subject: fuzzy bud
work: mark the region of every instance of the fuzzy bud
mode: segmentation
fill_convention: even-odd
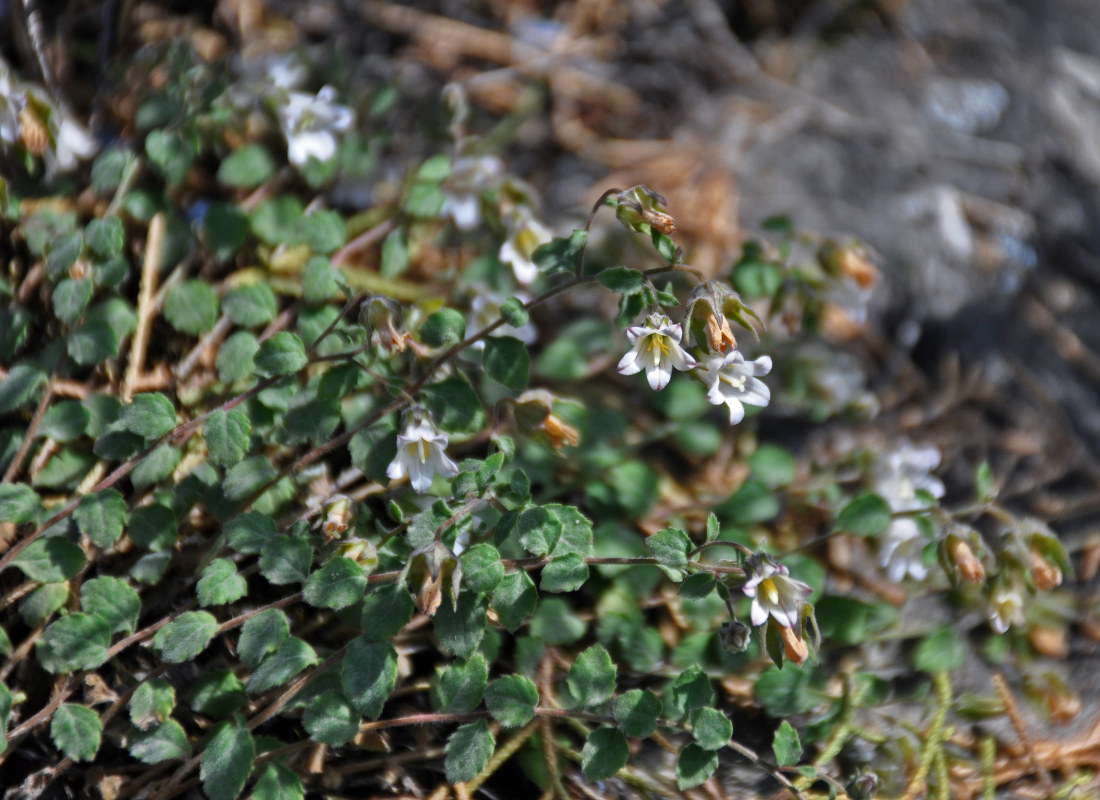
[[[805,661],[809,654],[809,649],[807,644],[800,633],[791,628],[783,626],[779,626],[779,635],[783,643],[785,659],[800,667]]]
[[[677,230],[675,219],[662,207],[668,203],[663,196],[642,185],[637,185],[615,196],[617,202],[616,215],[624,225],[637,232],[646,232],[642,225],[647,225],[663,234],[668,235]]]
[[[1033,581],[1037,589],[1045,591],[1059,586],[1063,580],[1063,574],[1061,569],[1041,554],[1037,548],[1033,547],[1028,550],[1029,564]]]
[[[971,583],[980,584],[984,581],[986,573],[983,564],[976,556],[970,545],[964,538],[949,536],[947,540],[947,546],[949,562],[954,566],[955,574]]]

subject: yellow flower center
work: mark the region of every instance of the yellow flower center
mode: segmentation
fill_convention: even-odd
[[[662,356],[668,353],[670,349],[664,335],[654,334],[649,336],[649,349],[652,355],[654,365],[659,366],[662,360]]]
[[[777,604],[779,600],[779,593],[778,588],[775,582],[772,578],[767,578],[760,582],[758,591],[762,592],[770,604]]]
[[[428,462],[430,458],[430,449],[426,440],[422,439],[418,439],[409,443],[408,447],[413,457],[418,459],[422,464]]]
[[[735,389],[742,392],[745,390],[747,376],[733,374],[735,375],[723,375],[721,379],[730,385]]]

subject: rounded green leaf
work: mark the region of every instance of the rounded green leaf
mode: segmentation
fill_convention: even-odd
[[[132,756],[143,763],[151,765],[173,760],[185,760],[191,755],[191,748],[186,733],[180,724],[174,720],[168,720],[148,731],[136,730],[129,735],[129,751]]]
[[[251,423],[245,409],[235,408],[228,411],[218,408],[208,416],[203,428],[203,434],[212,461],[219,466],[230,467],[238,463],[248,452],[251,433]]]
[[[313,699],[308,706],[303,717],[303,726],[314,741],[334,746],[343,745],[356,736],[360,729],[361,717],[339,691],[328,691]]]
[[[201,280],[192,279],[171,287],[166,294],[164,304],[164,314],[169,323],[179,332],[191,335],[200,335],[210,330],[218,319],[218,298],[212,287]]]
[[[884,532],[890,524],[892,518],[889,505],[878,495],[871,493],[865,493],[846,504],[838,513],[836,522],[837,528],[858,536],[867,537],[876,536]]]
[[[247,512],[231,519],[224,525],[224,531],[229,546],[241,553],[254,554],[260,553],[266,545],[278,535],[278,530],[273,520],[268,516],[255,512]]]
[[[235,563],[224,557],[211,561],[203,571],[202,576],[198,582],[196,588],[200,606],[205,607],[235,602],[245,595],[247,591],[247,584],[245,578],[238,573]]]
[[[57,536],[37,539],[29,545],[13,560],[12,564],[22,570],[29,579],[44,583],[59,582],[67,580],[75,575],[83,566],[86,560],[84,552],[80,547],[64,538]]]
[[[38,660],[44,668],[55,674],[64,673],[82,669],[94,669],[107,660],[111,631],[107,622],[95,614],[73,613],[59,619],[47,627],[36,643],[36,653]]]
[[[278,304],[274,291],[265,283],[252,283],[233,288],[224,297],[222,303],[223,310],[234,323],[242,327],[251,328],[267,324],[274,318],[278,310]]]
[[[495,741],[485,720],[479,720],[461,726],[452,733],[446,745],[445,770],[448,782],[455,783],[470,781],[484,769],[495,748]]]
[[[532,720],[539,700],[539,693],[534,683],[528,678],[518,675],[507,675],[490,683],[484,694],[486,706],[493,717],[509,728],[521,727]]]
[[[127,526],[130,539],[138,546],[154,551],[161,551],[170,548],[175,544],[178,532],[176,519],[172,509],[158,502],[131,510],[128,516]]]
[[[629,748],[625,735],[616,727],[604,726],[592,731],[588,736],[582,751],[582,768],[587,779],[591,781],[605,780],[614,776],[627,762],[629,755]]]
[[[279,535],[267,543],[262,549],[259,562],[261,572],[267,580],[276,585],[285,585],[293,583],[302,583],[307,580],[312,559],[312,549],[306,541],[286,535]]]
[[[18,483],[2,483],[0,487],[0,522],[7,522],[19,524],[35,521],[41,508],[41,501],[39,496],[29,485]]]
[[[205,649],[218,630],[219,625],[216,619],[207,611],[185,613],[159,630],[154,637],[153,644],[162,658],[171,663],[181,663],[191,660]]]
[[[242,627],[237,647],[238,654],[242,662],[249,667],[255,667],[269,653],[274,651],[289,635],[289,622],[284,612],[279,609],[267,609],[248,619]]]
[[[481,702],[487,685],[488,667],[485,657],[480,653],[476,653],[468,659],[456,661],[437,674],[435,684],[435,696],[440,710],[446,713],[464,713],[474,710]]]
[[[127,509],[125,499],[121,493],[113,489],[107,489],[94,494],[84,496],[74,513],[74,518],[81,533],[87,535],[92,543],[101,548],[111,547],[122,534],[125,523]]]
[[[914,664],[917,669],[930,673],[947,672],[957,669],[964,663],[966,656],[966,639],[958,635],[958,631],[949,626],[944,626],[932,634],[922,639],[918,645],[914,654]]]
[[[662,710],[661,700],[650,690],[633,689],[614,699],[612,706],[612,714],[625,735],[636,738],[646,738],[656,730],[658,720]]]
[[[773,750],[778,766],[783,767],[795,765],[801,759],[802,749],[798,733],[788,721],[784,720],[776,731],[773,740]]]
[[[20,364],[11,368],[0,382],[0,413],[16,410],[34,403],[47,382],[47,376],[45,372],[33,366],[26,364]]]
[[[567,685],[578,706],[583,708],[597,705],[610,699],[615,689],[616,668],[607,651],[602,645],[596,643],[578,655],[567,676]]]
[[[500,559],[499,551],[490,544],[479,543],[464,551],[460,558],[462,569],[463,582],[470,591],[477,593],[493,591],[504,577],[505,568]]]
[[[267,764],[255,786],[251,800],[303,800],[304,792],[301,780],[297,774],[284,764],[276,761]]]
[[[167,719],[175,708],[176,700],[175,690],[171,683],[162,678],[154,678],[141,683],[134,692],[129,703],[131,720],[134,726],[142,730],[148,730],[159,725]]]
[[[199,677],[188,698],[189,705],[195,712],[217,718],[226,717],[248,702],[243,683],[230,670],[216,670]]]
[[[596,277],[600,284],[613,291],[627,294],[640,291],[644,286],[646,280],[644,274],[638,270],[619,266],[608,268],[598,273]]]
[[[267,656],[253,672],[246,684],[246,690],[253,694],[262,692],[285,683],[303,670],[318,663],[318,658],[314,650],[306,642],[294,637],[289,637],[282,642],[274,652]]]
[[[275,376],[291,374],[300,370],[309,362],[301,339],[296,334],[286,331],[281,331],[261,343],[254,359],[255,368],[262,376]]]
[[[588,578],[589,570],[584,558],[578,553],[569,553],[553,560],[543,568],[540,580],[540,586],[543,592],[552,592],[557,593],[574,591],[580,588]]]
[[[485,596],[462,591],[454,605],[443,601],[434,618],[434,627],[441,649],[462,658],[471,658],[485,636],[487,603]]]
[[[255,335],[247,331],[237,331],[225,340],[219,348],[215,363],[219,378],[223,381],[232,382],[247,379],[253,375],[255,367],[254,358],[259,349],[259,343]]]
[[[349,606],[362,597],[367,587],[367,577],[362,567],[354,561],[341,557],[332,559],[309,577],[304,589],[304,599],[313,606],[340,609]]]
[[[84,706],[66,703],[59,706],[53,716],[50,728],[51,737],[57,747],[67,756],[75,761],[92,761],[99,749],[102,735],[102,725],[98,714],[93,710]]]
[[[733,726],[728,716],[715,708],[705,706],[700,708],[693,709],[689,714],[689,722],[691,726],[693,735],[700,746],[708,750],[717,750],[727,745],[733,733]]]
[[[85,613],[99,616],[107,623],[111,633],[125,632],[130,634],[135,630],[141,606],[140,596],[125,580],[111,576],[101,576],[84,582],[80,589],[80,600],[81,608]]]
[[[497,614],[500,624],[513,633],[536,608],[538,597],[538,593],[533,582],[525,570],[519,570],[505,576],[494,591],[492,605]]]
[[[200,776],[204,792],[209,800],[234,800],[243,789],[251,771],[255,755],[255,745],[250,731],[245,727],[228,722],[224,722],[215,728],[202,754]]]
[[[490,336],[485,341],[483,364],[488,375],[506,387],[514,391],[522,391],[527,385],[529,377],[530,357],[526,345],[518,339],[508,336]]]
[[[137,394],[131,403],[122,406],[119,411],[118,424],[124,429],[149,440],[159,438],[174,429],[176,425],[176,412],[171,400],[160,392]]]
[[[93,294],[92,281],[87,278],[82,279],[64,279],[55,287],[52,297],[54,313],[61,322],[69,326],[74,325],[80,318],[89,304]]]
[[[379,587],[366,596],[361,606],[361,622],[364,638],[376,641],[384,641],[396,634],[409,622],[415,610],[415,605],[411,595],[401,583],[395,583],[390,586]]]
[[[395,687],[397,675],[397,652],[389,642],[373,642],[361,637],[350,642],[343,663],[341,678],[342,685],[353,706],[367,718],[376,719],[380,716],[386,700]]]
[[[275,169],[275,163],[265,146],[251,142],[239,148],[221,161],[217,173],[217,181],[227,187],[242,189],[253,189],[271,177]]]
[[[118,256],[122,253],[125,243],[125,231],[121,220],[114,216],[108,216],[91,220],[86,227],[84,237],[87,246],[94,256],[101,260],[107,260]]]
[[[714,773],[718,765],[718,756],[716,751],[707,750],[694,743],[684,745],[677,759],[676,767],[678,787],[682,790],[693,788],[702,784]]]

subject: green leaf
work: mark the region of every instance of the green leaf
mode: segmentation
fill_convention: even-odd
[[[625,735],[635,738],[647,738],[655,731],[662,709],[662,702],[651,690],[633,689],[615,698],[612,704],[612,713],[617,723]]]
[[[255,188],[270,178],[274,173],[276,164],[264,145],[249,143],[237,149],[222,160],[217,171],[217,179],[219,183],[230,188],[247,189]]]
[[[701,572],[689,576],[680,584],[679,589],[680,596],[690,600],[699,601],[703,600],[715,589],[717,582],[713,574],[706,572]]]
[[[255,512],[246,512],[228,521],[223,528],[229,546],[239,552],[249,554],[256,554],[261,552],[266,545],[278,536],[278,530],[273,520],[268,516]]]
[[[166,183],[171,186],[182,182],[190,169],[194,155],[191,147],[179,132],[158,129],[150,132],[145,139],[145,149],[151,164],[164,178]]]
[[[810,711],[821,702],[820,696],[810,688],[810,684],[813,672],[805,667],[796,669],[788,665],[784,670],[770,667],[761,674],[754,687],[754,695],[770,716],[781,718]]]
[[[453,784],[472,780],[484,769],[495,748],[495,740],[485,720],[479,720],[460,726],[449,738],[446,746],[445,769],[447,781]]]
[[[914,654],[914,667],[927,673],[949,672],[959,668],[964,663],[966,656],[966,641],[953,627],[945,626],[940,628],[934,633],[922,639],[918,645]]]
[[[223,381],[230,383],[247,379],[254,374],[254,358],[259,349],[259,343],[255,335],[246,331],[237,331],[227,338],[219,348],[215,363],[219,378]]]
[[[106,150],[97,157],[93,164],[91,172],[91,184],[97,195],[104,197],[113,193],[121,182],[127,166],[133,162],[133,154],[125,150],[112,148]]]
[[[304,800],[304,789],[300,778],[294,771],[281,762],[271,762],[265,768],[255,786],[251,800]]]
[[[772,445],[761,445],[749,456],[748,461],[753,477],[770,489],[775,489],[790,485],[794,481],[796,466],[796,462],[793,456],[786,450],[780,447]]]
[[[278,647],[289,635],[289,622],[284,612],[278,609],[266,609],[248,619],[242,627],[236,650],[242,662],[252,669],[269,653],[275,651]]]
[[[227,412],[219,408],[214,410],[208,417],[203,428],[203,434],[212,461],[219,466],[230,467],[238,463],[248,452],[251,433],[251,424],[247,412],[240,408],[235,408]]]
[[[62,608],[68,601],[70,593],[68,582],[63,583],[49,583],[41,585],[21,601],[18,608],[20,614],[27,625],[33,627],[44,624],[51,616]]]
[[[83,235],[78,230],[62,233],[49,242],[45,266],[47,278],[52,281],[57,281],[68,274],[73,264],[82,253],[84,248]]]
[[[538,595],[535,585],[526,571],[521,570],[505,575],[493,593],[492,607],[496,612],[501,625],[513,633],[535,609],[537,603]]]
[[[837,528],[862,537],[876,536],[884,532],[891,522],[891,511],[889,505],[878,495],[871,493],[864,493],[846,504],[837,515],[836,524]]]
[[[445,713],[464,713],[474,710],[480,703],[486,688],[488,676],[488,667],[485,657],[480,653],[474,653],[469,659],[456,661],[443,670],[437,673],[435,684],[435,696],[440,710]]]
[[[183,663],[194,658],[206,648],[212,638],[217,634],[219,626],[218,621],[207,611],[184,613],[158,631],[154,637],[153,643],[162,659],[171,663]]]
[[[229,202],[213,201],[208,208],[202,222],[202,238],[207,249],[215,262],[220,264],[228,262],[234,257],[247,240],[251,229],[248,215],[238,206]]]
[[[253,233],[266,244],[272,245],[296,243],[298,235],[297,225],[304,212],[303,203],[296,197],[288,195],[280,195],[265,200],[251,213],[251,225]]]
[[[989,502],[996,498],[996,486],[990,465],[987,461],[983,461],[976,470],[975,475],[975,489],[977,497],[980,502]]]
[[[733,726],[728,716],[715,708],[705,706],[700,708],[693,709],[689,714],[688,718],[692,729],[692,733],[699,746],[707,750],[716,750],[720,749],[728,744],[733,732]]]
[[[53,716],[50,728],[51,737],[55,745],[68,757],[75,761],[93,761],[101,744],[102,726],[99,716],[94,710],[81,705],[65,703],[59,706]]]
[[[395,635],[409,622],[415,609],[414,601],[406,588],[400,582],[388,586],[384,586],[374,590],[364,598],[361,608],[361,623],[364,639],[376,641],[384,641]]]
[[[161,724],[170,716],[175,707],[176,702],[175,689],[168,681],[162,678],[154,678],[141,683],[134,692],[129,703],[131,721],[138,729],[147,730]]]
[[[484,595],[476,595],[470,592],[462,592],[453,606],[449,603],[442,603],[433,620],[435,632],[441,648],[461,658],[471,658],[484,637],[486,625],[486,600]]]
[[[646,546],[661,565],[672,569],[681,570],[686,568],[689,560],[688,555],[694,548],[692,541],[684,531],[672,528],[666,528],[647,537],[645,541]]]
[[[151,765],[173,760],[185,760],[191,755],[191,748],[186,733],[180,724],[174,720],[167,720],[155,728],[147,731],[136,730],[129,735],[129,751],[132,756],[143,763]]]
[[[516,524],[515,533],[518,540],[530,554],[538,556],[545,556],[554,551],[561,537],[563,526],[561,519],[546,506],[537,506],[526,510],[519,516]]]
[[[396,228],[387,235],[383,241],[381,253],[380,272],[383,278],[394,278],[405,272],[409,263],[409,252],[404,228]]]
[[[442,381],[425,386],[422,393],[429,411],[439,427],[451,433],[476,433],[484,427],[486,420],[479,396],[464,377],[453,376]]]
[[[165,550],[174,546],[178,531],[175,516],[171,508],[157,503],[133,509],[129,514],[127,524],[130,539],[138,546],[154,551]]]
[[[124,528],[127,509],[125,499],[121,493],[113,489],[106,489],[95,494],[85,495],[74,512],[74,518],[81,533],[87,535],[94,545],[101,548],[111,547],[121,536]]]
[[[539,599],[538,607],[530,622],[530,634],[548,644],[566,645],[575,643],[587,633],[587,623],[573,612],[572,608],[563,598],[544,596]]]
[[[1,483],[0,488],[0,522],[8,522],[18,524],[36,521],[41,507],[41,501],[39,496],[29,485],[18,483]]]
[[[53,292],[52,298],[54,313],[61,322],[68,326],[74,325],[81,318],[93,295],[92,281],[87,278],[82,279],[65,279],[58,283]]]
[[[696,708],[714,705],[715,695],[709,677],[699,666],[693,664],[678,675],[666,691],[664,714],[673,719],[680,719]]]
[[[6,734],[13,700],[11,692],[6,685],[0,683],[0,735],[6,739]]]
[[[353,706],[366,717],[376,720],[381,714],[386,700],[395,687],[397,675],[397,652],[389,642],[373,642],[361,637],[350,642],[343,663],[341,677],[342,685]]]
[[[505,574],[505,568],[500,559],[499,551],[491,545],[483,543],[474,546],[463,552],[460,558],[462,569],[463,582],[470,591],[477,593],[490,592],[496,589]]]
[[[315,256],[307,262],[303,272],[302,283],[304,299],[308,302],[315,303],[328,301],[340,292],[340,287],[342,276],[338,270],[332,266],[329,260],[322,256]]]
[[[16,410],[25,406],[29,406],[33,403],[48,380],[46,373],[30,365],[20,364],[11,368],[8,373],[0,383],[0,413]]]
[[[517,297],[511,296],[502,303],[500,309],[500,314],[506,321],[508,325],[516,328],[520,328],[528,324],[530,320],[530,316],[524,302]]]
[[[604,286],[610,290],[626,294],[638,292],[644,287],[646,279],[642,271],[620,266],[606,269],[597,274],[597,280]]]
[[[718,766],[718,759],[717,752],[704,749],[695,743],[691,743],[684,746],[677,759],[676,767],[678,787],[682,790],[693,788],[702,784],[715,772]]]
[[[121,255],[125,244],[125,230],[119,217],[109,216],[91,220],[85,228],[85,243],[94,256],[104,261]]]
[[[118,424],[124,429],[148,440],[154,440],[163,436],[175,428],[177,419],[175,409],[170,399],[158,391],[136,395],[131,403],[122,406],[119,412]]]
[[[795,765],[801,759],[802,749],[798,733],[788,721],[784,720],[775,733],[772,746],[778,766],[783,767]]]
[[[253,361],[258,373],[266,377],[292,374],[302,369],[308,362],[304,345],[297,335],[288,331],[281,331],[261,343]]]
[[[347,237],[347,228],[345,222],[338,212],[328,209],[315,211],[301,217],[296,224],[295,239],[309,246],[310,250],[316,254],[329,255],[333,253],[345,244]]]
[[[243,683],[230,670],[216,670],[199,677],[188,699],[190,707],[197,713],[219,718],[227,716],[248,702]]]
[[[39,436],[61,442],[70,442],[84,435],[91,420],[91,413],[80,401],[66,400],[51,404],[43,416],[37,432]]]
[[[450,346],[463,340],[465,336],[466,324],[465,316],[459,311],[449,308],[442,308],[429,316],[420,326],[418,332],[420,340],[425,344],[432,347],[439,347]]]
[[[601,644],[594,644],[578,655],[567,676],[567,687],[580,708],[592,707],[609,700],[615,690],[616,668],[607,651]]]
[[[334,746],[341,746],[355,737],[359,731],[362,717],[348,702],[340,692],[329,691],[321,694],[310,702],[303,717],[303,726],[314,741]]]
[[[182,455],[179,449],[169,444],[163,444],[156,448],[137,465],[130,475],[131,481],[136,489],[141,490],[149,487],[169,477],[180,462]]]
[[[123,299],[114,297],[92,307],[85,314],[82,323],[67,337],[66,346],[69,354],[79,365],[88,366],[118,355],[120,344],[135,328],[137,319],[132,307]]]
[[[247,594],[247,583],[244,577],[239,574],[233,561],[223,558],[212,560],[203,571],[196,588],[200,606],[205,607],[235,602]]]
[[[507,728],[516,728],[524,726],[534,718],[535,709],[539,701],[539,693],[534,683],[528,678],[518,675],[507,675],[490,683],[484,694],[486,706],[492,716]]]
[[[295,583],[303,583],[307,580],[312,559],[312,549],[306,541],[286,535],[278,535],[264,546],[259,559],[260,571],[268,581],[275,585],[285,585]]]
[[[231,289],[224,297],[222,303],[223,312],[238,326],[252,328],[265,325],[273,320],[278,311],[277,299],[272,289],[265,283],[250,283]]]
[[[164,316],[173,327],[182,333],[198,336],[210,330],[218,320],[218,298],[212,287],[204,281],[192,279],[171,287],[166,294],[164,304]]]
[[[411,216],[424,219],[430,219],[438,217],[445,201],[445,197],[436,182],[416,182],[409,188],[403,207],[405,212]]]
[[[529,377],[530,357],[526,346],[518,339],[508,336],[489,336],[484,342],[483,364],[488,375],[496,381],[514,391],[522,391],[527,385]]]
[[[108,649],[111,634],[109,624],[99,616],[82,613],[73,613],[59,619],[47,627],[36,643],[36,656],[43,667],[50,672],[58,674],[84,669],[95,669],[109,658]]]
[[[251,771],[256,752],[251,732],[246,727],[230,722],[224,722],[215,727],[201,756],[200,779],[208,800],[234,800],[241,793]]]
[[[249,693],[257,694],[285,683],[303,670],[318,663],[319,659],[311,646],[297,637],[289,637],[280,644],[275,651],[266,657],[252,673],[246,684],[246,689]]]
[[[586,778],[591,781],[605,780],[614,776],[625,766],[629,756],[629,747],[625,736],[618,728],[607,726],[596,729],[589,734],[583,746],[581,764]]]
[[[340,609],[351,605],[362,597],[367,587],[367,577],[362,567],[354,561],[341,557],[331,559],[309,577],[304,589],[304,600],[314,606],[335,609]]]
[[[38,538],[27,547],[10,563],[23,571],[28,578],[43,583],[48,583],[65,581],[77,574],[86,561],[84,552],[79,546],[61,537]]]
[[[568,238],[556,238],[538,247],[532,255],[532,260],[541,272],[550,275],[557,273],[575,273],[583,250],[587,241],[587,232],[582,229],[575,229]]]
[[[79,482],[89,471],[95,463],[96,459],[94,455],[82,450],[65,449],[61,451],[52,457],[47,463],[32,479],[34,485],[38,487],[59,489],[64,488],[75,488]]]
[[[141,607],[139,594],[124,580],[111,576],[102,576],[85,581],[80,588],[80,607],[85,613],[98,616],[106,622],[111,633],[131,633],[135,630]]]
[[[553,560],[544,567],[541,575],[540,586],[543,592],[551,592],[555,593],[575,591],[581,587],[588,578],[589,574],[588,566],[583,556],[578,553],[570,553]]]

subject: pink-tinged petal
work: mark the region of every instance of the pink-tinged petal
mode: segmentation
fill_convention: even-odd
[[[647,370],[647,377],[650,387],[655,391],[659,391],[666,387],[670,381],[672,372],[669,366],[663,364],[655,365]]]
[[[769,616],[768,612],[763,606],[758,598],[754,598],[751,609],[750,616],[753,625],[758,626],[764,624]]]
[[[638,363],[637,358],[638,354],[636,350],[630,350],[623,356],[618,365],[617,370],[624,375],[632,375],[642,370],[642,366]]]
[[[691,370],[697,366],[696,359],[679,347],[674,347],[671,352],[671,358],[673,367],[678,370],[683,371]]]

